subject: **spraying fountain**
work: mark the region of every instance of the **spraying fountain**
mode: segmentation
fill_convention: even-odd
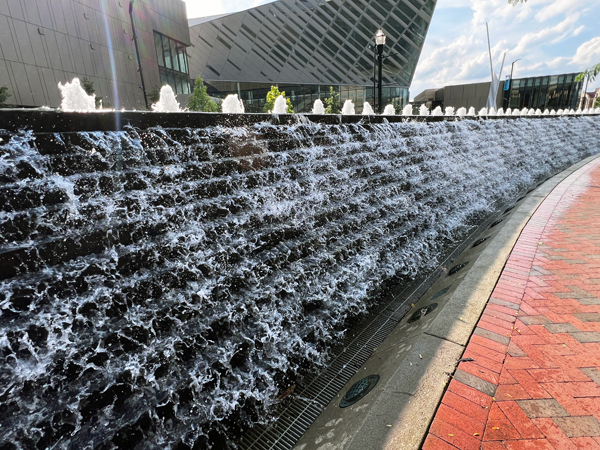
[[[176,101],[176,96],[171,86],[167,84],[163,86],[160,90],[160,94],[159,101],[151,106],[153,111],[158,112],[181,112],[180,104]]]
[[[95,98],[95,94],[88,95],[82,87],[78,78],[73,78],[72,83],[66,82],[64,85],[59,82],[58,87],[61,93],[62,98],[60,110],[67,112],[91,112],[96,110]]]
[[[243,102],[240,98],[239,100],[237,93],[232,95],[228,95],[225,99],[222,104],[222,112],[228,114],[241,114],[245,113],[245,110]]]
[[[342,108],[342,115],[355,115],[355,109],[352,100],[346,100]]]
[[[369,102],[364,102],[362,115],[375,115],[375,113]]]
[[[286,114],[288,109],[288,106],[285,98],[281,95],[279,95],[276,99],[274,103],[274,105],[272,113],[275,114]]]
[[[323,103],[320,99],[316,99],[318,100],[315,100],[312,111],[312,114],[317,114],[321,115],[325,114],[325,108]]]

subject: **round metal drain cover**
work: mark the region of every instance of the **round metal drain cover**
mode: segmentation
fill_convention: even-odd
[[[438,305],[437,303],[432,303],[432,304],[422,307],[416,310],[407,321],[407,323],[411,323],[416,321],[428,314],[435,309]]]
[[[379,375],[370,375],[360,380],[350,387],[342,399],[339,404],[340,408],[344,408],[349,406],[357,402],[369,393],[375,386],[379,380]]]

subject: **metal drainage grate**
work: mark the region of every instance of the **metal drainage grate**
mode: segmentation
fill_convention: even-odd
[[[378,382],[380,377],[377,375],[370,375],[360,380],[350,387],[340,402],[339,407],[342,408],[348,407],[357,402],[368,394],[375,386]]]
[[[490,228],[492,228],[496,226],[505,220],[503,219],[505,218],[500,218],[502,219],[499,219],[493,222],[489,227]]]
[[[451,276],[453,275],[465,267],[469,264],[468,260],[467,262],[459,264],[455,266],[450,269],[447,276]]]
[[[434,294],[430,300],[431,301],[447,293],[449,290],[451,286],[449,286],[445,288],[438,291]]]
[[[436,303],[432,303],[432,304],[422,307],[415,311],[407,321],[407,323],[412,323],[420,319],[431,312],[432,311],[437,308],[438,304]]]
[[[276,420],[268,425],[258,425],[245,433],[240,443],[240,450],[288,450],[292,448],[329,403],[355,374],[371,355],[376,347],[386,338],[411,308],[404,303],[409,299],[405,299],[401,305],[391,310],[387,310],[388,317],[378,314],[356,335],[344,343],[344,348],[324,371],[311,378],[306,379],[302,385],[296,388],[288,403],[279,405],[275,414]],[[421,290],[419,285],[414,294]]]
[[[476,240],[472,246],[472,248],[476,247],[480,245],[489,239],[489,236],[486,236],[488,237],[478,239],[477,242]]]
[[[370,356],[375,348],[387,337],[410,309],[409,303],[416,302],[443,273],[441,268],[405,288],[402,292],[394,294],[394,300],[357,330],[357,334],[347,338],[341,350],[334,350],[337,355],[324,371],[312,377],[308,377],[302,381],[284,403],[280,403],[273,414],[274,420],[268,424],[257,424],[254,428],[247,430],[239,443],[239,450],[288,450],[292,449],[326,406],[337,396],[340,391]],[[460,245],[448,252],[442,260],[441,265],[446,265],[467,248],[473,240],[485,230],[490,222],[490,218],[477,227]]]

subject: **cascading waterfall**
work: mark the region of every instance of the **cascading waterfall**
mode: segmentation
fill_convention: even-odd
[[[600,134],[599,117],[555,117],[542,120],[476,120],[333,125],[302,123],[295,125],[258,124],[242,127],[217,126],[198,129],[128,129],[118,132],[18,133],[0,142],[1,208],[0,215],[0,346],[4,363],[0,368],[0,447],[37,448],[208,448],[224,445],[245,425],[266,418],[280,391],[327,361],[328,349],[342,338],[348,319],[365,314],[388,285],[436,268],[440,254],[492,211],[496,201],[508,201],[536,182],[600,150],[599,144],[588,137]]]

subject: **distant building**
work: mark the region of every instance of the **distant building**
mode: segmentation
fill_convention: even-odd
[[[268,4],[237,13],[189,20],[192,45],[190,51],[190,74],[193,78],[200,76],[205,80],[210,95],[222,98],[229,94],[238,94],[245,103],[246,111],[262,112],[266,95],[272,85],[277,85],[290,99],[296,112],[310,111],[315,100],[327,98],[331,85],[339,92],[341,101],[351,99],[360,113],[364,101],[373,102],[374,36],[380,26],[388,37],[384,51],[383,100],[386,105],[394,100],[401,105],[408,101],[408,92],[431,19],[436,2],[431,0],[279,0]]]
[[[600,88],[597,88],[597,89],[591,92],[586,92],[583,99],[582,109],[588,108],[593,108],[597,100],[600,99]]]
[[[500,83],[497,97],[496,108],[516,108],[521,109],[525,108],[546,109],[577,109],[581,98],[582,83],[574,81],[577,73],[514,79],[510,90],[504,91],[504,83]],[[463,107],[467,108],[474,107],[477,111],[486,106],[490,86],[490,82],[447,86],[436,89],[427,89],[415,97],[414,107],[425,103],[431,110],[437,106],[444,108],[450,106],[457,108]]]
[[[138,39],[139,63],[134,43],[128,0],[18,0],[0,1],[0,86],[7,86],[12,96],[6,102],[22,107],[48,106],[57,107],[61,101],[58,83],[69,81],[75,77],[86,78],[92,82],[97,96],[102,98],[104,106],[132,109],[145,109],[142,75],[147,93],[165,83],[171,84],[175,92],[182,94],[179,101],[185,101],[185,96],[190,90],[186,49],[190,45],[189,30],[184,2],[180,0],[135,0],[132,5],[132,17]]]

